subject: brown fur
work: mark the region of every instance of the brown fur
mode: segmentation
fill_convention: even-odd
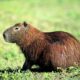
[[[31,26],[33,25],[27,24],[24,22],[25,23],[20,23],[15,25],[12,27],[8,29],[4,32],[4,38],[7,39],[8,39],[8,41],[16,43],[21,49],[26,59],[24,64],[22,70],[30,69],[33,64],[38,65],[42,68],[45,69],[43,68],[52,69],[57,69],[57,67],[67,68],[67,67],[71,66],[80,65],[80,42],[74,37],[70,34],[66,32],[59,31],[55,32],[42,32],[33,27]],[[14,27],[15,27],[17,26],[22,29],[15,32],[14,30],[13,32]],[[8,38],[7,36],[8,34]]]

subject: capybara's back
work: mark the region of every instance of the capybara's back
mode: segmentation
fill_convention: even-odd
[[[32,66],[32,65],[36,64],[34,65],[39,65],[40,67],[41,68],[50,70],[51,69],[57,69],[57,67],[67,68],[67,67],[71,66],[80,65],[80,42],[74,37],[70,34],[66,32],[61,31],[51,32],[42,32],[33,27],[31,26],[33,25],[27,24],[25,21],[24,23],[20,23],[16,24],[12,27],[6,30],[3,34],[5,40],[9,42],[15,43],[19,46],[23,53],[26,59],[24,64],[22,70],[30,69]]]

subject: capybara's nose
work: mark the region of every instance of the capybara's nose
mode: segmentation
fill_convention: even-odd
[[[5,39],[6,37],[5,32],[4,31],[3,36]]]

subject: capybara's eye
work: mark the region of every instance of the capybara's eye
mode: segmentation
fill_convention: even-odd
[[[17,31],[21,29],[19,27],[15,27],[14,30]]]

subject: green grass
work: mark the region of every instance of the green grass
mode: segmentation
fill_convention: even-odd
[[[18,47],[14,44],[6,43],[3,38],[2,35],[4,30],[14,24],[18,22],[22,22],[25,21],[32,24],[35,27],[41,30],[42,31],[56,31],[60,30],[62,31],[66,31],[73,34],[73,35],[79,39],[80,39],[80,0],[0,0],[0,80],[41,80],[39,79],[44,80],[80,80],[80,67],[76,67],[74,68],[72,67],[68,69],[64,70],[61,71],[63,72],[40,72],[42,73],[28,71],[24,72],[20,72],[20,70],[22,66],[24,61],[24,57],[22,53]]]

